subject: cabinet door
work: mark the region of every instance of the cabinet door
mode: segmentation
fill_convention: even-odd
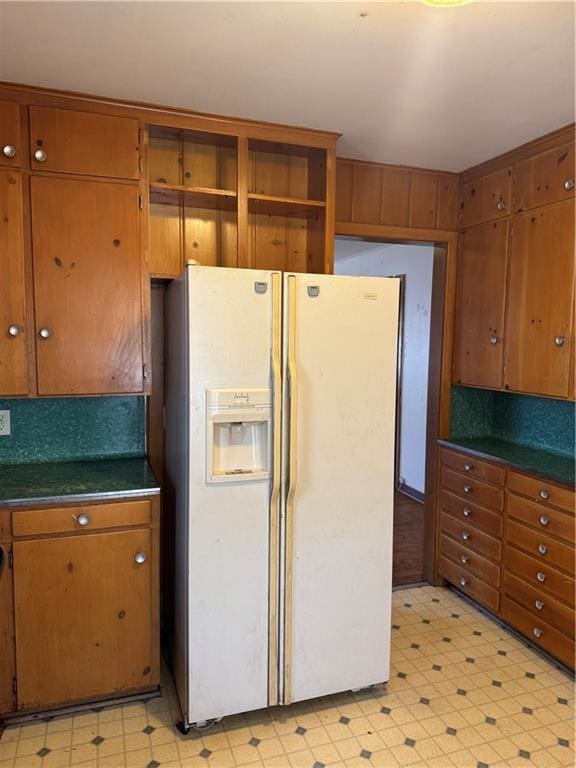
[[[32,540],[14,543],[14,571],[18,708],[44,707],[143,688],[149,685],[152,662],[151,629],[150,533],[147,528],[122,532]],[[143,553],[147,559],[142,564],[135,561],[136,553]]]
[[[0,101],[0,165],[11,167],[21,167],[23,162],[22,153],[21,137],[20,104],[13,102],[8,102]]]
[[[0,173],[0,272],[2,276],[0,280],[0,395],[21,395],[27,393],[27,357],[25,337],[25,298],[24,275],[23,240],[22,180],[21,174],[3,169]]]
[[[515,210],[520,211],[574,197],[575,181],[575,159],[574,142],[569,142],[559,147],[538,154],[518,164],[515,171]]]
[[[15,677],[15,659],[13,603],[13,594],[12,571],[9,567],[8,560],[9,544],[6,537],[8,525],[4,526],[3,523],[8,523],[8,510],[0,510],[0,715],[12,711],[15,707],[15,696],[13,688],[13,681]]]
[[[506,167],[470,182],[463,184],[461,190],[461,226],[465,227],[508,216],[511,211],[511,167]]]
[[[511,255],[506,338],[506,386],[516,391],[562,397],[567,397],[569,376],[572,327],[572,305],[574,274],[574,201],[568,201],[515,217],[511,241]]]
[[[139,177],[138,121],[130,118],[41,107],[30,107],[30,141],[31,165],[34,170],[42,170],[130,179]]]
[[[508,253],[508,219],[466,231],[462,234],[458,256],[457,289],[455,316],[455,340],[453,364],[454,383],[458,383],[497,388],[503,387],[503,337]]]
[[[120,184],[39,177],[32,177],[31,182],[34,268],[36,313],[38,389],[39,395],[124,393],[143,391],[143,317],[141,263],[139,244],[138,191],[136,187]]]

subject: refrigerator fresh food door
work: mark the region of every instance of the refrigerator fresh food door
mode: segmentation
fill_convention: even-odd
[[[282,632],[283,702],[298,701],[384,682],[389,676],[396,376],[399,280],[392,278],[364,278],[300,274],[284,276],[284,436],[283,469],[284,476],[282,525],[285,555],[282,590],[284,612]]]
[[[279,347],[281,288],[280,273],[187,266],[184,279],[185,312],[177,313],[171,305],[179,290],[177,285],[168,290],[168,379],[185,357],[186,381],[182,378],[181,391],[169,390],[167,399],[169,436],[186,429],[182,419],[179,425],[171,399],[188,401],[186,451],[187,492],[184,500],[177,495],[184,484],[170,476],[176,491],[177,518],[187,521],[187,530],[178,526],[176,546],[181,553],[177,589],[177,637],[185,636],[186,663],[176,663],[179,693],[188,724],[261,708],[277,701],[277,652],[278,504],[270,506],[271,497],[278,499],[279,467],[274,461],[273,446],[279,439],[280,377]],[[186,340],[175,346],[169,322],[186,324]],[[180,670],[184,666],[186,678],[183,686]],[[213,452],[210,463],[207,449]]]

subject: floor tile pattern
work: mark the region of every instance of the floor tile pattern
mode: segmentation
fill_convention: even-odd
[[[424,768],[514,768],[574,766],[574,689],[572,679],[449,589],[425,586],[394,592],[391,680],[385,685],[355,693],[345,693],[291,706],[227,718],[210,730],[181,735],[173,726],[180,715],[172,681],[166,672],[162,697],[147,702],[109,708],[7,728],[0,741],[0,768],[371,768]]]

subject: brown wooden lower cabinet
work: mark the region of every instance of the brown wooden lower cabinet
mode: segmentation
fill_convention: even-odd
[[[568,487],[544,480],[536,476],[507,469],[502,463],[479,461],[467,453],[440,447],[439,506],[438,573],[464,593],[495,614],[544,650],[571,668],[575,667],[574,630],[575,551],[574,544],[574,491]],[[480,486],[474,478],[467,480],[452,468],[467,471],[465,465],[477,465],[476,474],[484,479]],[[465,485],[481,488],[482,506],[471,503]],[[493,472],[486,467],[493,464]]]
[[[3,609],[0,619],[0,715],[15,711],[35,711],[144,692],[157,688],[159,681],[158,590],[158,496],[145,499],[30,509],[0,510],[0,514],[11,516],[11,537],[3,545],[4,558],[0,568],[0,593]],[[13,623],[4,608],[14,604]],[[15,666],[3,662],[15,655]]]

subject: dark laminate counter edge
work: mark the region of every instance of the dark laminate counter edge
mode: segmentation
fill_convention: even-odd
[[[438,444],[444,447],[474,456],[518,471],[527,474],[558,484],[571,490],[575,489],[574,483],[565,478],[551,472],[535,470],[533,467],[522,464],[466,445],[454,440],[444,439],[439,439]]]
[[[59,495],[43,496],[35,498],[14,498],[7,501],[0,500],[0,508],[29,506],[39,507],[51,507],[55,505],[67,505],[80,504],[94,502],[104,502],[112,500],[128,500],[160,495],[160,487],[148,489],[124,491],[112,491],[97,493],[90,493],[71,495]]]

